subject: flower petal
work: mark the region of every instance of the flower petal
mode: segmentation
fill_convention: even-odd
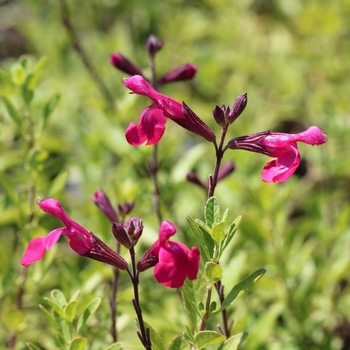
[[[162,263],[160,262],[155,266],[154,271],[154,276],[158,283],[162,284],[167,287],[170,288],[179,288],[183,285],[186,278],[186,274],[184,270],[178,269],[176,265],[169,263]]]
[[[295,171],[300,163],[300,155],[298,149],[295,147],[291,147],[290,151],[286,152],[281,155],[275,160],[268,162],[264,167],[261,174],[263,181],[268,182],[282,182],[286,180],[291,176],[292,176]]]
[[[46,236],[39,237],[35,238],[29,242],[27,249],[24,254],[21,260],[21,264],[24,266],[27,266],[43,258],[47,250],[51,249],[52,247],[57,241],[65,229],[66,228],[60,228],[52,231]]]
[[[161,247],[167,247],[168,245],[168,239],[177,232],[177,229],[175,225],[168,221],[163,221],[161,224],[159,232],[159,243]]]
[[[162,110],[158,108],[156,104],[152,104],[143,111],[139,119],[139,124],[130,123],[130,124],[126,131],[125,135],[128,143],[134,146],[138,146],[142,144],[147,141],[146,145],[150,145],[158,143],[163,135],[165,130],[166,119],[164,115]]]

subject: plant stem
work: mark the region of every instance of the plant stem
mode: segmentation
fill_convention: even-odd
[[[162,221],[162,217],[160,205],[160,188],[158,180],[158,172],[159,168],[158,157],[158,144],[154,144],[153,147],[152,159],[148,163],[148,167],[150,175],[153,185],[153,203],[154,209],[159,223],[160,225]],[[156,81],[155,64],[155,60],[153,56],[150,59],[151,82],[151,85],[156,88]]]
[[[216,152],[216,159],[213,174],[209,176],[209,182],[207,200],[214,195],[218,180],[218,176],[222,159],[225,152],[227,148],[224,148],[224,144],[228,126],[222,127],[220,140],[218,146],[215,142],[214,144]],[[199,329],[204,330],[209,316],[209,312],[211,295],[211,290],[207,289],[206,304],[206,312],[202,320],[201,328]],[[231,326],[228,325],[227,313],[225,309],[222,312],[223,334],[228,338],[230,336],[230,332]],[[220,300],[220,304],[221,306],[225,298],[224,295],[224,289],[220,280],[214,284]]]
[[[200,332],[201,331],[205,330],[206,326],[206,324],[210,315],[210,306],[212,290],[212,286],[211,284],[207,286],[206,303],[205,308],[205,312],[203,316],[200,328]]]
[[[132,301],[136,315],[137,319],[137,323],[139,330],[137,333],[144,348],[148,350],[152,350],[152,346],[150,336],[149,329],[145,326],[139,299],[139,292],[138,288],[139,282],[139,274],[136,267],[135,254],[134,248],[133,247],[129,250],[130,254],[132,267],[132,272],[128,268],[127,270],[133,285],[134,294],[134,298]]]
[[[113,276],[111,292],[109,296],[109,302],[111,313],[111,326],[110,331],[113,341],[113,342],[117,342],[118,338],[117,329],[117,300],[116,302],[118,288],[119,270],[119,269],[114,267],[113,270]],[[121,243],[117,242],[116,247],[116,251],[119,255],[120,251],[120,244]]]
[[[153,185],[153,204],[156,215],[159,222],[160,225],[162,221],[162,217],[160,205],[160,189],[158,181],[158,175],[157,177],[159,167],[158,160],[158,146],[156,143],[153,147],[153,151],[152,158],[148,163],[148,166],[150,175]]]
[[[217,185],[218,177],[219,172],[221,163],[224,153],[223,145],[225,140],[225,138],[227,131],[227,126],[223,127],[221,131],[221,135],[219,145],[218,147],[215,141],[214,144],[216,152],[216,161],[215,163],[213,175],[209,175],[209,179],[208,195],[207,197],[208,199],[213,196]]]
[[[102,95],[106,101],[110,109],[113,110],[115,109],[114,104],[114,100],[112,96],[101,78],[92,62],[82,46],[78,36],[70,20],[68,8],[65,0],[60,0],[61,10],[61,19],[63,24],[66,29],[71,41],[73,47],[82,61],[85,67],[96,84]]]

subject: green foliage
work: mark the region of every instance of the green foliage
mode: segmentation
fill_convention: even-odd
[[[43,261],[27,269],[23,313],[18,311],[15,305],[18,289],[23,279],[19,262],[28,239],[46,234],[58,226],[56,220],[40,214],[34,205],[34,219],[29,223],[29,185],[35,182],[36,192],[34,200],[50,196],[59,198],[71,216],[112,245],[109,224],[89,201],[94,191],[101,187],[118,203],[137,199],[134,214],[141,216],[148,229],[141,243],[147,248],[155,240],[158,226],[151,204],[152,189],[144,165],[151,152],[148,147],[131,148],[125,143],[124,132],[130,121],[136,122],[146,102],[128,94],[120,82],[124,76],[109,65],[108,55],[116,50],[122,52],[148,72],[144,49],[145,38],[152,32],[165,40],[165,45],[156,62],[159,75],[188,60],[199,67],[194,82],[165,86],[162,92],[189,105],[202,118],[216,130],[210,114],[216,104],[232,104],[236,96],[248,91],[248,106],[230,131],[229,138],[266,129],[296,132],[316,124],[329,136],[329,142],[321,148],[300,146],[301,155],[306,162],[306,173],[277,186],[260,182],[259,173],[268,158],[242,151],[225,153],[224,160],[234,160],[237,166],[235,172],[220,183],[215,194],[222,208],[230,208],[230,213],[215,219],[215,200],[211,199],[204,221],[191,219],[201,217],[204,192],[185,181],[186,174],[194,168],[204,181],[213,169],[214,151],[169,121],[160,147],[162,204],[165,219],[176,222],[179,229],[177,240],[199,246],[204,262],[213,266],[213,252],[223,270],[222,280],[226,295],[236,302],[226,310],[235,321],[232,333],[239,333],[225,341],[207,348],[232,349],[249,333],[243,347],[247,350],[280,350],[284,349],[339,350],[346,344],[350,305],[349,298],[350,239],[349,220],[349,99],[350,89],[348,80],[350,44],[348,39],[349,1],[216,1],[92,1],[82,7],[79,2],[67,1],[83,46],[116,100],[117,111],[108,110],[102,96],[73,49],[60,21],[58,4],[50,2],[44,7],[39,1],[13,2],[1,6],[1,31],[8,25],[18,29],[28,43],[27,54],[21,57],[6,57],[0,61],[0,305],[0,347],[7,347],[10,329],[17,333],[17,349],[53,349],[58,347],[53,329],[62,326],[57,318],[42,299],[58,288],[66,295],[72,295],[72,290],[81,289],[77,310],[74,301],[63,312],[69,320],[75,312],[74,326],[84,313],[82,309],[97,297],[102,298],[97,318],[86,334],[86,323],[81,329],[81,339],[88,338],[88,349],[103,349],[113,342],[109,336],[108,283],[111,278],[111,271],[96,262],[89,263],[67,251],[67,242],[63,242],[49,252]],[[203,309],[203,290],[198,293],[196,284],[189,283],[182,288],[188,319],[182,316],[178,295],[155,284],[151,273],[141,276],[144,316],[171,349],[182,349],[187,341],[181,336],[183,325],[189,323],[188,335],[193,333]],[[132,292],[121,273],[121,288],[118,300],[119,315],[118,336],[125,349],[141,349],[135,334],[134,315],[130,303]],[[237,287],[253,271],[263,266],[267,271],[257,286],[237,300]],[[244,217],[231,221],[238,213]],[[28,134],[34,142],[34,148],[30,145]],[[45,309],[38,309],[37,304],[45,305]],[[188,224],[183,220],[188,214]]]

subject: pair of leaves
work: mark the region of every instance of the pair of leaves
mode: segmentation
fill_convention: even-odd
[[[191,216],[187,217],[188,222],[198,241],[202,255],[205,259],[205,262],[209,261],[218,262],[222,254],[234,236],[239,226],[241,216],[237,217],[231,224],[228,231],[226,233],[226,223],[229,210],[227,208],[221,218],[220,205],[216,197],[210,197],[206,203],[204,211],[205,222],[198,219],[194,220]]]
[[[74,339],[70,336],[73,332],[72,325],[77,315],[77,310],[79,303],[79,291],[76,292],[68,302],[62,292],[58,290],[53,290],[51,293],[51,298],[44,298],[51,308],[51,312],[47,310],[43,305],[39,305],[45,316],[51,325],[56,331],[61,341],[65,343],[72,343]],[[78,335],[81,329],[96,311],[100,305],[101,299],[99,298],[95,298],[85,307],[76,324],[76,332]],[[78,338],[81,340],[75,340],[76,344],[85,344],[83,338]]]

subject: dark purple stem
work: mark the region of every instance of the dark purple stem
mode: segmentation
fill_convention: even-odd
[[[127,271],[130,277],[131,281],[133,285],[134,294],[134,298],[132,302],[136,315],[137,319],[137,323],[139,330],[136,332],[139,338],[145,349],[152,350],[152,346],[151,342],[149,329],[145,326],[139,299],[139,292],[138,288],[139,282],[139,272],[137,271],[135,257],[135,252],[133,246],[129,251],[131,260],[132,270],[131,272],[129,269]]]
[[[227,147],[224,147],[224,144],[228,126],[224,126],[221,131],[221,135],[219,145],[214,142],[216,153],[216,160],[214,168],[213,174],[209,176],[209,182],[208,193],[207,200],[214,195],[215,191],[218,181],[218,176],[222,159]],[[221,312],[222,316],[222,321],[223,325],[222,329],[225,336],[229,338],[231,328],[228,323],[227,314],[226,309]],[[210,312],[209,308],[210,304],[211,293],[207,293],[206,300],[206,312],[202,320],[201,326],[201,330],[205,330],[207,320]],[[224,289],[220,280],[214,284],[214,285],[219,297],[221,306],[225,298],[224,295]]]

